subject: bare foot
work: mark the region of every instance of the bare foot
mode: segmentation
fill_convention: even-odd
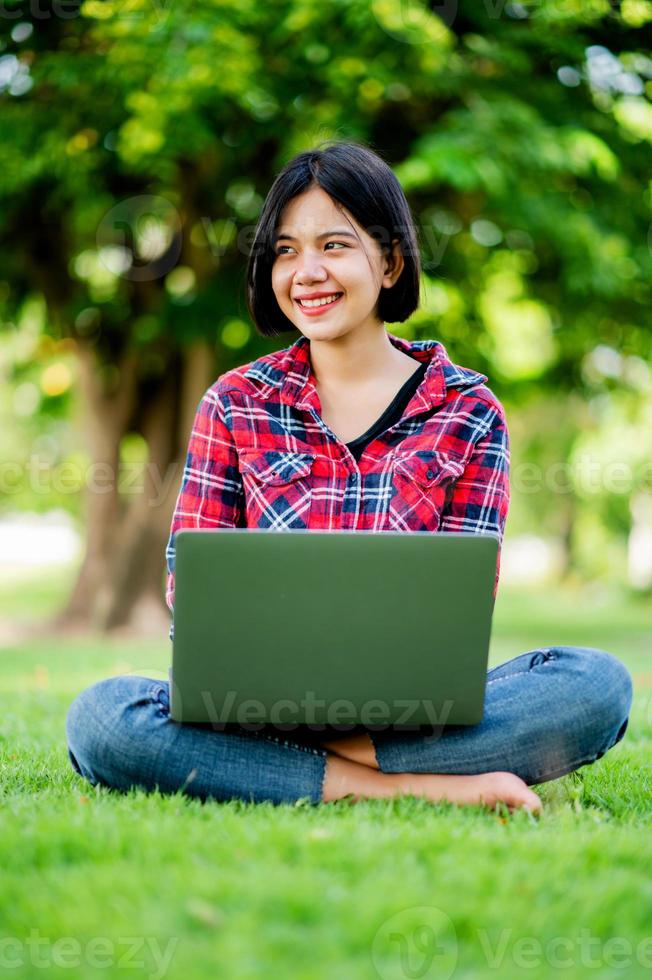
[[[520,777],[508,772],[493,772],[469,775],[438,774],[396,773],[387,774],[362,764],[328,754],[323,789],[324,803],[350,796],[356,800],[362,798],[387,798],[404,795],[422,796],[433,802],[445,801],[465,805],[486,805],[493,809],[501,801],[511,809],[522,807],[537,813],[542,809],[541,800]]]
[[[504,803],[511,809],[522,807],[538,813],[542,807],[541,800],[520,777],[513,773],[501,771],[479,774],[460,775],[450,774],[421,774],[405,773],[393,774],[401,777],[402,792],[424,796],[433,802],[446,800],[453,803],[466,804],[484,804],[493,809],[500,802]]]

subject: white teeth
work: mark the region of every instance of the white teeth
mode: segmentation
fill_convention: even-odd
[[[338,294],[330,297],[326,297],[313,300],[299,300],[300,305],[307,307],[314,307],[326,305],[333,302],[339,298],[340,294]]]

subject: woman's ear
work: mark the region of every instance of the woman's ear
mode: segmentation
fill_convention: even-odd
[[[404,268],[404,260],[400,246],[399,239],[392,239],[392,246],[391,250],[384,259],[383,277],[382,286],[388,288],[394,285]]]

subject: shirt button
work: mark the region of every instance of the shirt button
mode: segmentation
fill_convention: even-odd
[[[354,484],[357,483],[357,473],[356,475],[355,473],[350,475],[350,482]]]
[[[429,478],[429,479],[433,478],[435,474],[433,470],[432,469],[428,469],[426,473],[427,478]]]

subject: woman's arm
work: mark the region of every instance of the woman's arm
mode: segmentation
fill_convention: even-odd
[[[509,436],[503,407],[496,401],[488,430],[475,444],[464,471],[454,485],[452,494],[444,509],[439,530],[443,532],[492,532],[498,534],[499,542],[493,597],[495,601],[500,573],[500,554],[510,498],[509,475],[510,453]]]
[[[166,603],[173,614],[174,606],[175,535],[180,529],[190,528],[243,526],[243,511],[244,491],[238,467],[238,458],[232,434],[227,424],[224,395],[219,392],[218,386],[214,385],[204,393],[197,409],[191,432],[180,489],[174,511],[166,551],[167,570]],[[172,640],[173,623],[169,635]]]

